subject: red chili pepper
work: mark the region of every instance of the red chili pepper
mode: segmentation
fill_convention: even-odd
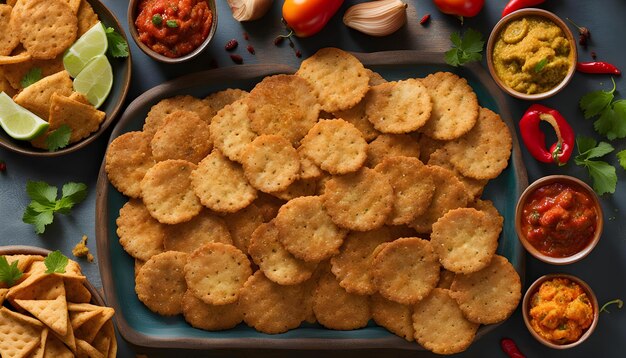
[[[572,128],[558,111],[538,104],[533,104],[526,112],[519,123],[520,131],[523,141],[531,155],[540,162],[549,163],[555,163],[560,166],[565,164],[569,159],[573,151],[575,143],[575,135]],[[546,149],[545,139],[545,135],[540,129],[539,125],[540,121],[545,121],[552,125],[557,135],[558,141],[551,146],[549,150]]]
[[[517,10],[524,8],[536,6],[541,4],[545,2],[545,0],[511,0],[505,7],[502,13],[502,17],[503,17]]]
[[[484,5],[484,0],[433,0],[438,9],[445,14],[454,15],[461,17],[471,17],[475,16],[480,12]]]
[[[621,75],[621,71],[615,66],[609,63],[600,61],[593,62],[578,62],[576,67],[577,71],[584,73],[595,74],[606,74]]]
[[[430,14],[427,14],[423,16],[419,22],[420,25],[424,25],[429,21],[431,16]]]
[[[519,350],[517,346],[513,340],[509,338],[502,338],[501,342],[501,347],[504,352],[511,358],[525,358],[525,357]]]
[[[337,11],[342,4],[344,0],[285,0],[282,10],[283,18],[289,28],[293,30],[298,37],[306,37],[314,35],[318,32],[327,24],[330,19]]]

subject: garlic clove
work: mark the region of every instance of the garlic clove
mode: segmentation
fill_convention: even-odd
[[[372,36],[386,36],[391,34],[399,29],[405,24],[407,19],[406,10],[407,5],[399,0],[378,0],[354,5],[347,9],[344,15],[343,21],[345,25],[356,30]]]
[[[258,19],[265,15],[271,7],[273,0],[227,0],[228,4],[231,9],[234,18],[238,21],[249,21]]]

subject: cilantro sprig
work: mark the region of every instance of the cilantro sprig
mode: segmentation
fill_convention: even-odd
[[[8,261],[5,256],[0,256],[0,282],[4,283],[10,287],[14,285],[16,281],[17,281],[21,278],[23,274],[18,267],[18,260],[14,261],[9,265]]]
[[[65,273],[66,269],[69,259],[58,250],[49,253],[45,259],[44,258],[44,263],[47,269],[45,272],[46,274],[59,273]]]
[[[114,28],[110,27],[105,27],[105,31],[107,38],[108,43],[108,47],[107,54],[112,57],[117,58],[121,58],[128,57],[129,53],[128,44],[120,34],[116,32]]]
[[[579,136],[576,139],[579,155],[575,157],[575,163],[580,166],[586,167],[592,179],[592,188],[600,195],[607,193],[614,193],[616,188],[617,178],[615,167],[606,162],[596,159],[602,157],[614,151],[614,147],[608,143],[604,142],[597,143],[595,139],[587,137]]]
[[[46,145],[48,150],[52,152],[65,147],[69,144],[72,131],[68,125],[64,124],[55,130],[50,133],[46,139]]]
[[[58,189],[44,182],[28,181],[26,188],[27,193],[32,201],[25,209],[22,219],[24,223],[33,225],[37,234],[41,234],[45,232],[45,227],[53,222],[54,214],[59,213],[66,215],[70,213],[73,207],[84,200],[87,194],[87,186],[82,183],[75,183],[71,182],[62,186],[62,197],[57,200],[57,195]]]
[[[484,43],[483,37],[481,33],[473,29],[469,29],[461,36],[460,32],[454,32],[449,36],[452,43],[452,48],[445,53],[445,60],[447,64],[456,67],[472,61],[480,61],[482,58],[482,54]]]
[[[607,139],[612,140],[619,138],[626,138],[626,100],[623,99],[614,101],[616,86],[615,82],[612,78],[613,88],[609,91],[600,90],[591,92],[582,97],[579,103],[580,107],[583,111],[584,117],[590,119],[597,116],[598,117],[594,122],[594,129],[600,134],[606,136]]]
[[[27,72],[21,80],[20,83],[22,87],[22,88],[26,88],[40,80],[42,77],[42,69],[38,67],[33,67]]]

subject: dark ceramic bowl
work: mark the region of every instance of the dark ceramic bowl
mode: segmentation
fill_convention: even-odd
[[[514,12],[502,18],[494,27],[490,34],[487,45],[487,63],[490,74],[498,86],[505,92],[514,97],[525,100],[530,100],[534,101],[549,98],[561,91],[571,80],[575,72],[577,57],[577,44],[571,31],[565,22],[556,15],[546,10],[534,8],[526,8]],[[493,62],[493,50],[498,37],[505,26],[510,22],[528,16],[535,16],[540,17],[552,22],[561,28],[570,45],[571,56],[571,63],[567,73],[563,80],[557,85],[551,89],[545,92],[533,94],[528,94],[516,91],[507,85],[504,81],[500,79],[495,70]]]
[[[0,130],[0,146],[15,152],[30,156],[39,157],[53,157],[60,156],[74,152],[86,146],[97,139],[116,119],[121,109],[129,89],[131,77],[132,60],[129,52],[129,56],[125,58],[109,58],[113,71],[113,85],[108,97],[99,109],[107,114],[105,119],[98,130],[83,140],[53,152],[41,150],[34,147],[29,142],[16,140],[7,135],[3,130]],[[113,13],[99,0],[87,0],[103,24],[114,29],[128,42],[123,28]]]
[[[589,185],[574,177],[563,175],[553,175],[541,178],[531,184],[522,194],[519,199],[516,207],[515,220],[515,228],[518,238],[527,251],[536,258],[546,263],[558,265],[564,265],[576,262],[582,259],[590,253],[599,241],[603,230],[603,212],[597,195]],[[539,188],[553,183],[564,183],[584,191],[592,200],[596,211],[597,223],[593,238],[582,250],[568,257],[554,257],[543,254],[532,245],[527,239],[521,228],[521,223],[523,211],[523,207],[529,196]]]
[[[524,296],[522,304],[522,312],[525,325],[533,337],[541,343],[548,347],[555,349],[566,349],[574,347],[585,341],[592,333],[595,329],[597,325],[599,317],[599,307],[596,295],[589,286],[582,280],[574,276],[563,274],[551,274],[543,276],[538,279],[529,287]],[[534,293],[538,291],[541,284],[555,278],[565,278],[570,280],[581,286],[587,295],[592,306],[594,318],[591,326],[585,330],[581,337],[577,341],[567,344],[557,344],[539,335],[532,327],[530,323],[530,302]]]
[[[156,52],[139,40],[139,35],[135,23],[135,21],[138,15],[138,6],[141,0],[130,0],[128,7],[128,24],[129,30],[134,41],[143,52],[151,58],[157,61],[170,64],[182,63],[190,60],[198,56],[202,52],[204,51],[214,36],[217,28],[218,16],[215,0],[204,0],[207,2],[212,13],[212,24],[208,35],[204,42],[193,51],[186,55],[180,57],[172,58],[163,55]]]

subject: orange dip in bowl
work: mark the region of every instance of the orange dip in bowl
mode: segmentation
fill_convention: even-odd
[[[182,57],[198,48],[208,37],[213,19],[213,15],[207,2],[203,0],[141,0],[137,8],[138,14],[135,23],[139,36],[139,40],[155,52],[170,58]]]

